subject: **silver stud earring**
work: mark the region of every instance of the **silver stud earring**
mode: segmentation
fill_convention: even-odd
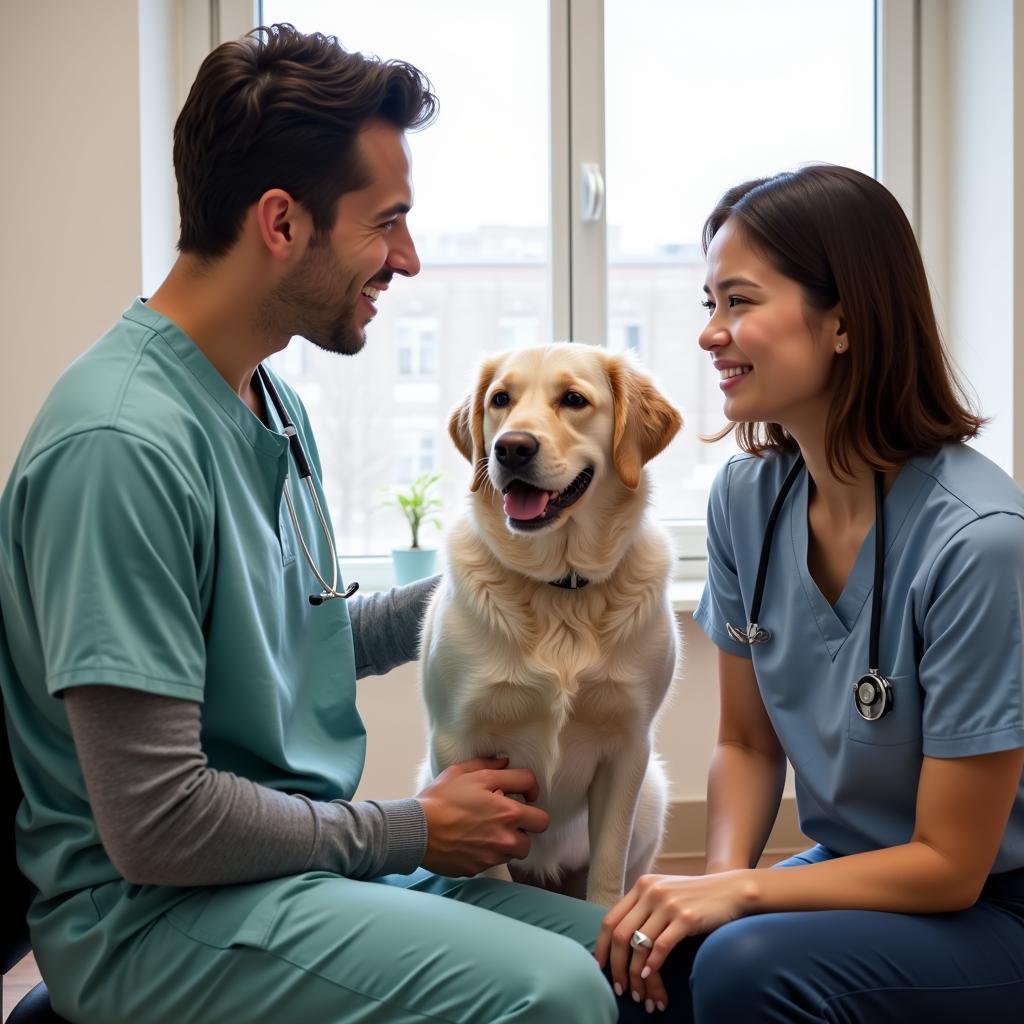
[[[836,352],[842,352],[844,349],[844,343],[840,342],[836,345]]]

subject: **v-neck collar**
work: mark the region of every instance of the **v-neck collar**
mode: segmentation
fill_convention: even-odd
[[[831,659],[835,658],[853,631],[870,600],[873,588],[874,557],[876,526],[873,522],[863,541],[848,578],[834,606],[822,594],[808,567],[808,523],[809,475],[805,469],[796,482],[787,504],[793,557],[798,578]],[[883,509],[886,542],[885,557],[887,564],[891,556],[903,543],[903,527],[914,501],[927,477],[913,465],[924,460],[914,459],[903,466],[884,501]]]
[[[195,342],[171,320],[149,307],[143,299],[137,298],[122,316],[152,330],[163,340],[167,347],[191,373],[195,379],[237,429],[246,442],[262,454],[279,458],[287,451],[288,441],[275,430],[276,410],[268,407],[268,423],[264,424],[249,408],[214,366]]]

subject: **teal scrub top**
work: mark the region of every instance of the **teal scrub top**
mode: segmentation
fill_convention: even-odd
[[[769,643],[748,647],[729,638],[725,624],[747,627],[766,519],[796,455],[735,456],[716,477],[708,506],[708,579],[694,619],[723,651],[752,659],[764,705],[793,769],[801,828],[806,836],[843,855],[904,844],[912,837],[922,757],[961,757],[1024,747],[1024,495],[1010,477],[972,448],[954,444],[904,464],[884,502],[885,558],[879,670],[893,685],[894,708],[874,723],[860,718],[853,701],[853,682],[867,672],[874,557],[874,526],[868,533],[843,591],[833,607],[822,595],[807,568],[808,476],[801,472],[777,521],[758,624],[772,634]],[[1024,785],[1022,781],[993,871],[1024,867]]]
[[[103,683],[202,703],[202,746],[212,768],[237,773],[262,785],[320,800],[352,799],[364,764],[365,732],[355,705],[355,668],[349,615],[344,600],[311,607],[307,595],[319,591],[296,538],[281,492],[287,474],[305,541],[325,575],[331,556],[305,484],[298,484],[285,438],[259,421],[188,336],[138,299],[112,329],[62,374],[30,431],[0,501],[0,674],[13,751],[25,794],[16,825],[19,867],[41,892],[32,910],[34,928],[70,894],[116,882],[135,909],[126,916],[135,927],[189,892],[178,889],[128,886],[111,864],[99,840],[60,694],[70,687]],[[303,441],[323,506],[319,459],[304,408],[292,390],[273,378]],[[103,901],[117,902],[108,888]]]

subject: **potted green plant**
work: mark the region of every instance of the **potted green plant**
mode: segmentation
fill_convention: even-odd
[[[423,473],[405,488],[393,487],[381,505],[400,509],[410,527],[411,541],[409,548],[392,548],[392,554],[396,583],[403,584],[427,577],[433,573],[436,560],[436,548],[420,547],[420,528],[428,522],[440,530],[441,523],[436,514],[443,504],[442,499],[433,492],[442,477],[439,473]]]

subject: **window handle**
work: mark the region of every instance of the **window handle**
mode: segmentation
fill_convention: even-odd
[[[603,175],[600,165],[593,163],[581,163],[581,218],[583,222],[595,222],[600,220],[604,211],[605,187]]]

